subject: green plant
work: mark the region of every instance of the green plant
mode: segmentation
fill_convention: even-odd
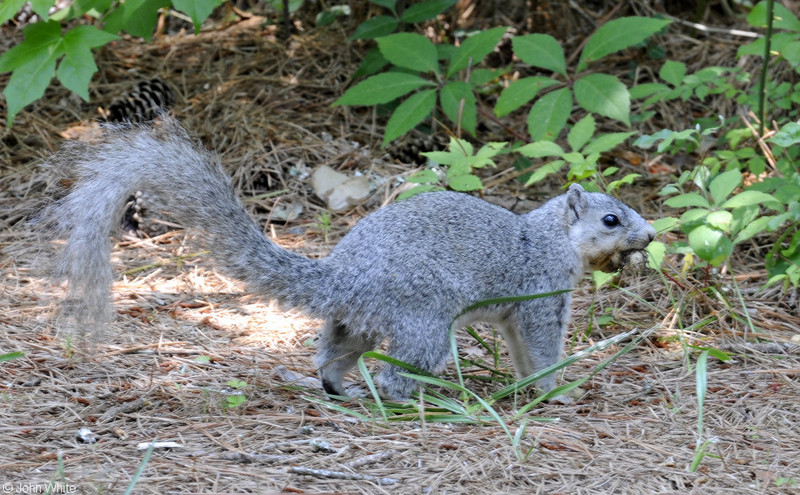
[[[0,354],[0,362],[10,361],[14,359],[18,359],[19,358],[24,357],[24,353],[20,351],[13,351],[15,352],[3,353],[5,354]]]
[[[507,143],[488,143],[476,151],[470,143],[463,139],[451,138],[448,151],[438,151],[421,153],[433,162],[447,167],[447,171],[445,176],[442,180],[434,170],[428,169],[417,172],[409,177],[408,182],[419,184],[397,196],[399,200],[404,199],[423,192],[441,190],[446,189],[440,184],[445,183],[447,187],[457,191],[470,191],[479,190],[483,188],[480,178],[474,174],[474,169],[482,168],[496,165],[492,158],[503,152]]]
[[[7,125],[11,125],[17,113],[27,105],[40,98],[55,76],[63,86],[89,101],[88,89],[91,78],[97,69],[92,51],[118,38],[117,33],[124,32],[150,40],[155,28],[158,14],[163,9],[170,7],[191,17],[196,33],[204,21],[223,0],[128,0],[120,3],[109,0],[89,0],[77,1],[51,15],[49,11],[56,4],[55,0],[41,0],[32,2],[33,11],[42,19],[26,27],[23,32],[26,39],[0,56],[0,73],[12,72],[11,78],[3,91],[7,104]],[[11,18],[24,4],[25,0],[6,0],[0,4],[0,25]],[[95,25],[78,25],[81,19],[88,19],[103,26],[102,30]]]
[[[569,163],[569,180],[578,181],[593,177],[600,181],[619,170],[612,167],[598,174],[598,162],[602,153],[611,150],[631,136],[632,131],[597,135],[594,114],[617,120],[630,126],[630,99],[627,87],[613,75],[586,72],[591,63],[614,52],[639,44],[668,25],[670,21],[638,17],[627,17],[608,22],[590,37],[583,49],[573,75],[568,70],[562,46],[550,35],[534,34],[515,37],[512,41],[513,53],[524,63],[535,69],[551,72],[552,76],[535,75],[510,82],[500,93],[494,109],[495,116],[501,118],[533,102],[528,114],[529,144],[511,146],[521,155],[514,166],[528,173],[523,177],[527,184],[533,184]],[[369,71],[359,70],[354,77],[374,74],[352,87],[333,104],[338,105],[368,105],[395,104],[384,135],[384,146],[433,115],[438,107],[452,124],[458,139],[462,130],[474,136],[477,120],[477,104],[479,95],[497,88],[497,80],[506,70],[479,69],[479,64],[494,48],[506,31],[502,26],[475,33],[458,46],[434,43],[422,35],[411,33],[386,34],[382,31],[370,31],[370,37],[376,40],[381,63],[372,65]],[[569,151],[554,143],[573,115],[573,102],[588,113],[569,129],[567,140]],[[432,171],[424,171],[410,180],[422,184],[413,191],[430,190],[442,187]],[[446,184],[458,190],[480,190],[480,181],[469,170],[465,176],[460,168],[457,172],[448,171],[448,182],[454,176],[469,183],[467,188]],[[638,175],[630,174],[608,185],[607,190],[612,191],[623,184],[632,182]],[[457,157],[438,155],[439,159],[470,160],[471,150]],[[489,143],[495,151],[505,148],[499,143]],[[533,163],[542,158],[556,158],[548,163]],[[385,20],[387,33],[397,26]],[[379,74],[373,73],[390,64],[390,70]],[[453,167],[427,154],[433,161]],[[451,141],[450,154],[457,153]],[[368,55],[364,60],[375,59],[376,55]]]
[[[247,398],[243,391],[243,389],[247,386],[247,382],[237,379],[226,381],[226,385],[235,391],[226,395],[223,404],[223,409],[229,409],[238,407],[246,402]]]
[[[332,217],[330,211],[323,211],[317,215],[317,226],[323,233],[325,244],[329,243],[329,234],[331,227],[332,223]]]

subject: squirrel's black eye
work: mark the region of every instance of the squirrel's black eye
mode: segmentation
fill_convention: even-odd
[[[619,219],[616,215],[611,214],[607,214],[609,215],[604,216],[602,220],[605,226],[610,227],[614,227],[619,225],[620,224]]]

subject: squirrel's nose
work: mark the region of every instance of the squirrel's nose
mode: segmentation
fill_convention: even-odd
[[[652,241],[655,238],[656,232],[653,226],[648,224],[648,226],[645,232],[645,236],[646,235],[648,239],[648,243]]]

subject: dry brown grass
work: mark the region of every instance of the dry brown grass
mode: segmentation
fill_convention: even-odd
[[[588,282],[575,296],[573,351],[632,327],[657,327],[655,336],[590,379],[576,404],[535,407],[519,449],[527,456],[521,460],[498,424],[441,424],[423,420],[383,422],[366,401],[342,405],[376,419],[364,421],[308,400],[323,397],[319,390],[275,376],[280,365],[302,377],[314,375],[311,340],[319,323],[243,293],[240,285],[215,273],[203,254],[191,256],[182,233],[120,242],[115,249],[117,316],[104,341],[85,356],[55,318],[60,291],[23,264],[16,254],[37,251],[20,237],[20,219],[38,204],[43,188],[40,175],[30,165],[36,157],[56,149],[64,132],[96,116],[92,109],[55,88],[18,118],[12,130],[1,130],[0,246],[6,253],[0,262],[0,353],[21,350],[26,356],[0,365],[0,479],[17,492],[63,477],[79,493],[123,493],[145,457],[137,444],[154,440],[178,442],[179,447],[155,451],[137,483],[135,493],[732,493],[792,493],[800,481],[800,402],[798,396],[800,318],[779,289],[757,292],[767,277],[758,262],[758,246],[735,254],[733,274],[690,273],[682,279],[679,268],[668,268],[672,280],[653,274],[621,279],[623,289],[594,291]],[[279,244],[312,256],[323,256],[349,227],[393,192],[392,176],[409,171],[379,151],[380,129],[368,113],[328,106],[342,91],[360,55],[339,30],[312,30],[294,37],[287,49],[259,22],[245,21],[220,27],[199,36],[173,35],[145,44],[125,39],[102,51],[93,105],[105,105],[137,79],[159,76],[173,84],[181,95],[175,114],[221,155],[252,211],[265,226],[275,205],[295,200],[305,207],[301,219],[288,225],[271,224]],[[366,170],[388,179],[365,207],[334,218],[330,244],[326,244],[314,218],[322,209],[304,182],[288,172],[300,163]],[[704,438],[715,439],[697,473],[688,471],[697,438],[698,407],[695,388],[694,359],[687,344],[725,349],[733,358],[725,363],[709,359]],[[753,333],[734,297],[730,307],[707,287],[729,287],[737,280],[758,334]],[[652,190],[628,190],[626,199],[652,218],[659,214]],[[614,348],[567,368],[565,379],[585,378]],[[246,402],[237,408],[223,408],[231,380],[246,381]],[[528,397],[496,403],[499,414],[510,419]],[[505,182],[493,193],[504,197],[534,195]],[[489,363],[493,359],[462,334],[461,347]],[[486,396],[502,385],[470,379],[468,386]],[[87,445],[74,437],[82,426],[91,429],[98,441]],[[681,330],[711,315],[715,322],[689,333]],[[612,315],[609,326],[591,326],[594,316]],[[323,478],[301,473],[302,468],[329,471]],[[370,152],[363,154],[342,143],[357,141]],[[329,472],[350,473],[368,478],[338,479]],[[280,197],[264,197],[264,192],[284,190]],[[512,433],[522,424],[508,421]]]

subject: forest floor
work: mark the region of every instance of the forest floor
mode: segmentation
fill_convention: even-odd
[[[655,272],[622,276],[615,286],[595,289],[589,277],[575,292],[568,353],[637,327],[651,336],[592,376],[598,365],[621,348],[615,345],[567,367],[561,382],[589,377],[573,404],[539,404],[521,416],[517,414],[532,398],[527,391],[492,405],[503,421],[437,422],[421,404],[417,416],[380,417],[372,400],[329,401],[314,381],[314,337],[320,323],[245,293],[242,285],[216,272],[206,254],[193,252],[183,230],[119,239],[113,249],[115,319],[90,356],[56,319],[63,292],[28,263],[42,250],[24,237],[24,219],[42,203],[46,182],[36,163],[64,141],[95,126],[96,113],[139,81],[159,77],[179,93],[173,113],[209,148],[219,153],[248,209],[278,244],[311,257],[323,257],[362,216],[391,200],[400,182],[419,165],[400,163],[391,150],[381,150],[383,118],[368,109],[331,107],[363,57],[364,46],[344,40],[352,28],[305,29],[284,42],[275,27],[256,17],[215,24],[196,36],[179,32],[158,36],[150,43],[125,38],[101,50],[89,105],[57,86],[18,116],[13,128],[0,130],[0,352],[23,351],[24,357],[0,364],[0,482],[5,493],[40,493],[49,482],[61,483],[58,493],[121,493],[134,483],[134,493],[618,493],[796,493],[800,479],[800,322],[796,301],[779,286],[760,290],[766,281],[762,246],[755,242],[734,252],[729,269],[682,271],[682,257],[668,255],[665,278]],[[320,219],[325,206],[311,191],[306,172],[323,163],[346,173],[369,174],[374,192],[365,205],[332,217],[329,230]],[[610,163],[636,169],[645,177],[621,191],[622,198],[651,221],[665,214],[657,192],[683,164],[655,157],[606,156]],[[701,34],[677,28],[686,44],[667,45],[668,57],[712,65],[735,59],[735,45],[724,34]],[[507,177],[507,163],[490,177],[498,185],[484,192],[485,198],[518,211],[528,211],[564,182],[525,188]],[[699,412],[696,384],[697,347],[722,349],[732,357],[725,362],[709,357],[702,437],[707,454],[694,472],[689,468],[697,453]],[[462,356],[511,374],[505,352],[496,366],[492,356],[463,331],[458,336]],[[479,366],[466,367],[467,387],[485,398],[504,386]],[[725,302],[706,289],[711,285],[742,294]],[[296,219],[275,221],[279,206],[302,211]],[[154,450],[147,461],[141,445],[154,440],[175,444]],[[665,119],[687,125],[680,108],[664,108]],[[87,427],[96,441],[85,443],[75,435]],[[496,337],[489,327],[478,329],[490,343]],[[364,384],[356,372],[350,380]]]

